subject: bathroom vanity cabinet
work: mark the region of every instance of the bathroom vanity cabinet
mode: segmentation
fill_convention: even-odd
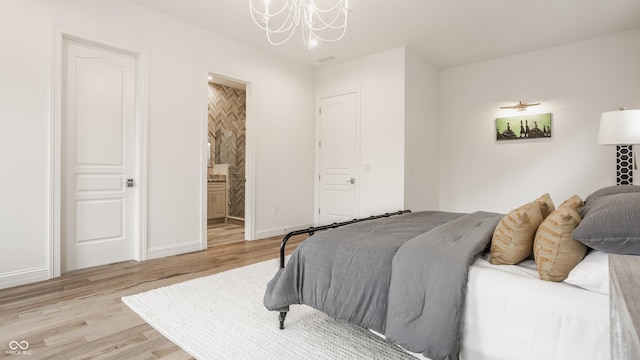
[[[226,182],[208,182],[207,201],[207,219],[222,219],[226,218]]]

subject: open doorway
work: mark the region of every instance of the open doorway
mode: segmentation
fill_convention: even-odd
[[[246,157],[247,93],[246,84],[209,74],[208,91],[208,121],[207,192],[207,243],[208,247],[226,244],[245,240],[246,168]]]

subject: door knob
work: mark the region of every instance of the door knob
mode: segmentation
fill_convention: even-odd
[[[355,184],[355,178],[351,177],[353,178],[351,178],[345,182],[352,184]]]
[[[130,178],[128,179],[123,183],[125,183],[127,187],[133,187],[135,186],[134,179]]]

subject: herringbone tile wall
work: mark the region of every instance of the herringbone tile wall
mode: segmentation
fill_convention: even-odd
[[[212,145],[212,158],[216,164],[229,164],[229,177],[228,181],[230,189],[228,214],[235,217],[244,218],[245,187],[245,153],[246,131],[246,91],[209,82],[209,109],[208,113],[209,125],[209,135]]]

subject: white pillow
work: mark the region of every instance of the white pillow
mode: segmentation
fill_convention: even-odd
[[[571,270],[564,282],[580,287],[584,289],[603,294],[609,295],[609,277],[608,254],[604,252],[596,250],[593,250],[579,263]]]

